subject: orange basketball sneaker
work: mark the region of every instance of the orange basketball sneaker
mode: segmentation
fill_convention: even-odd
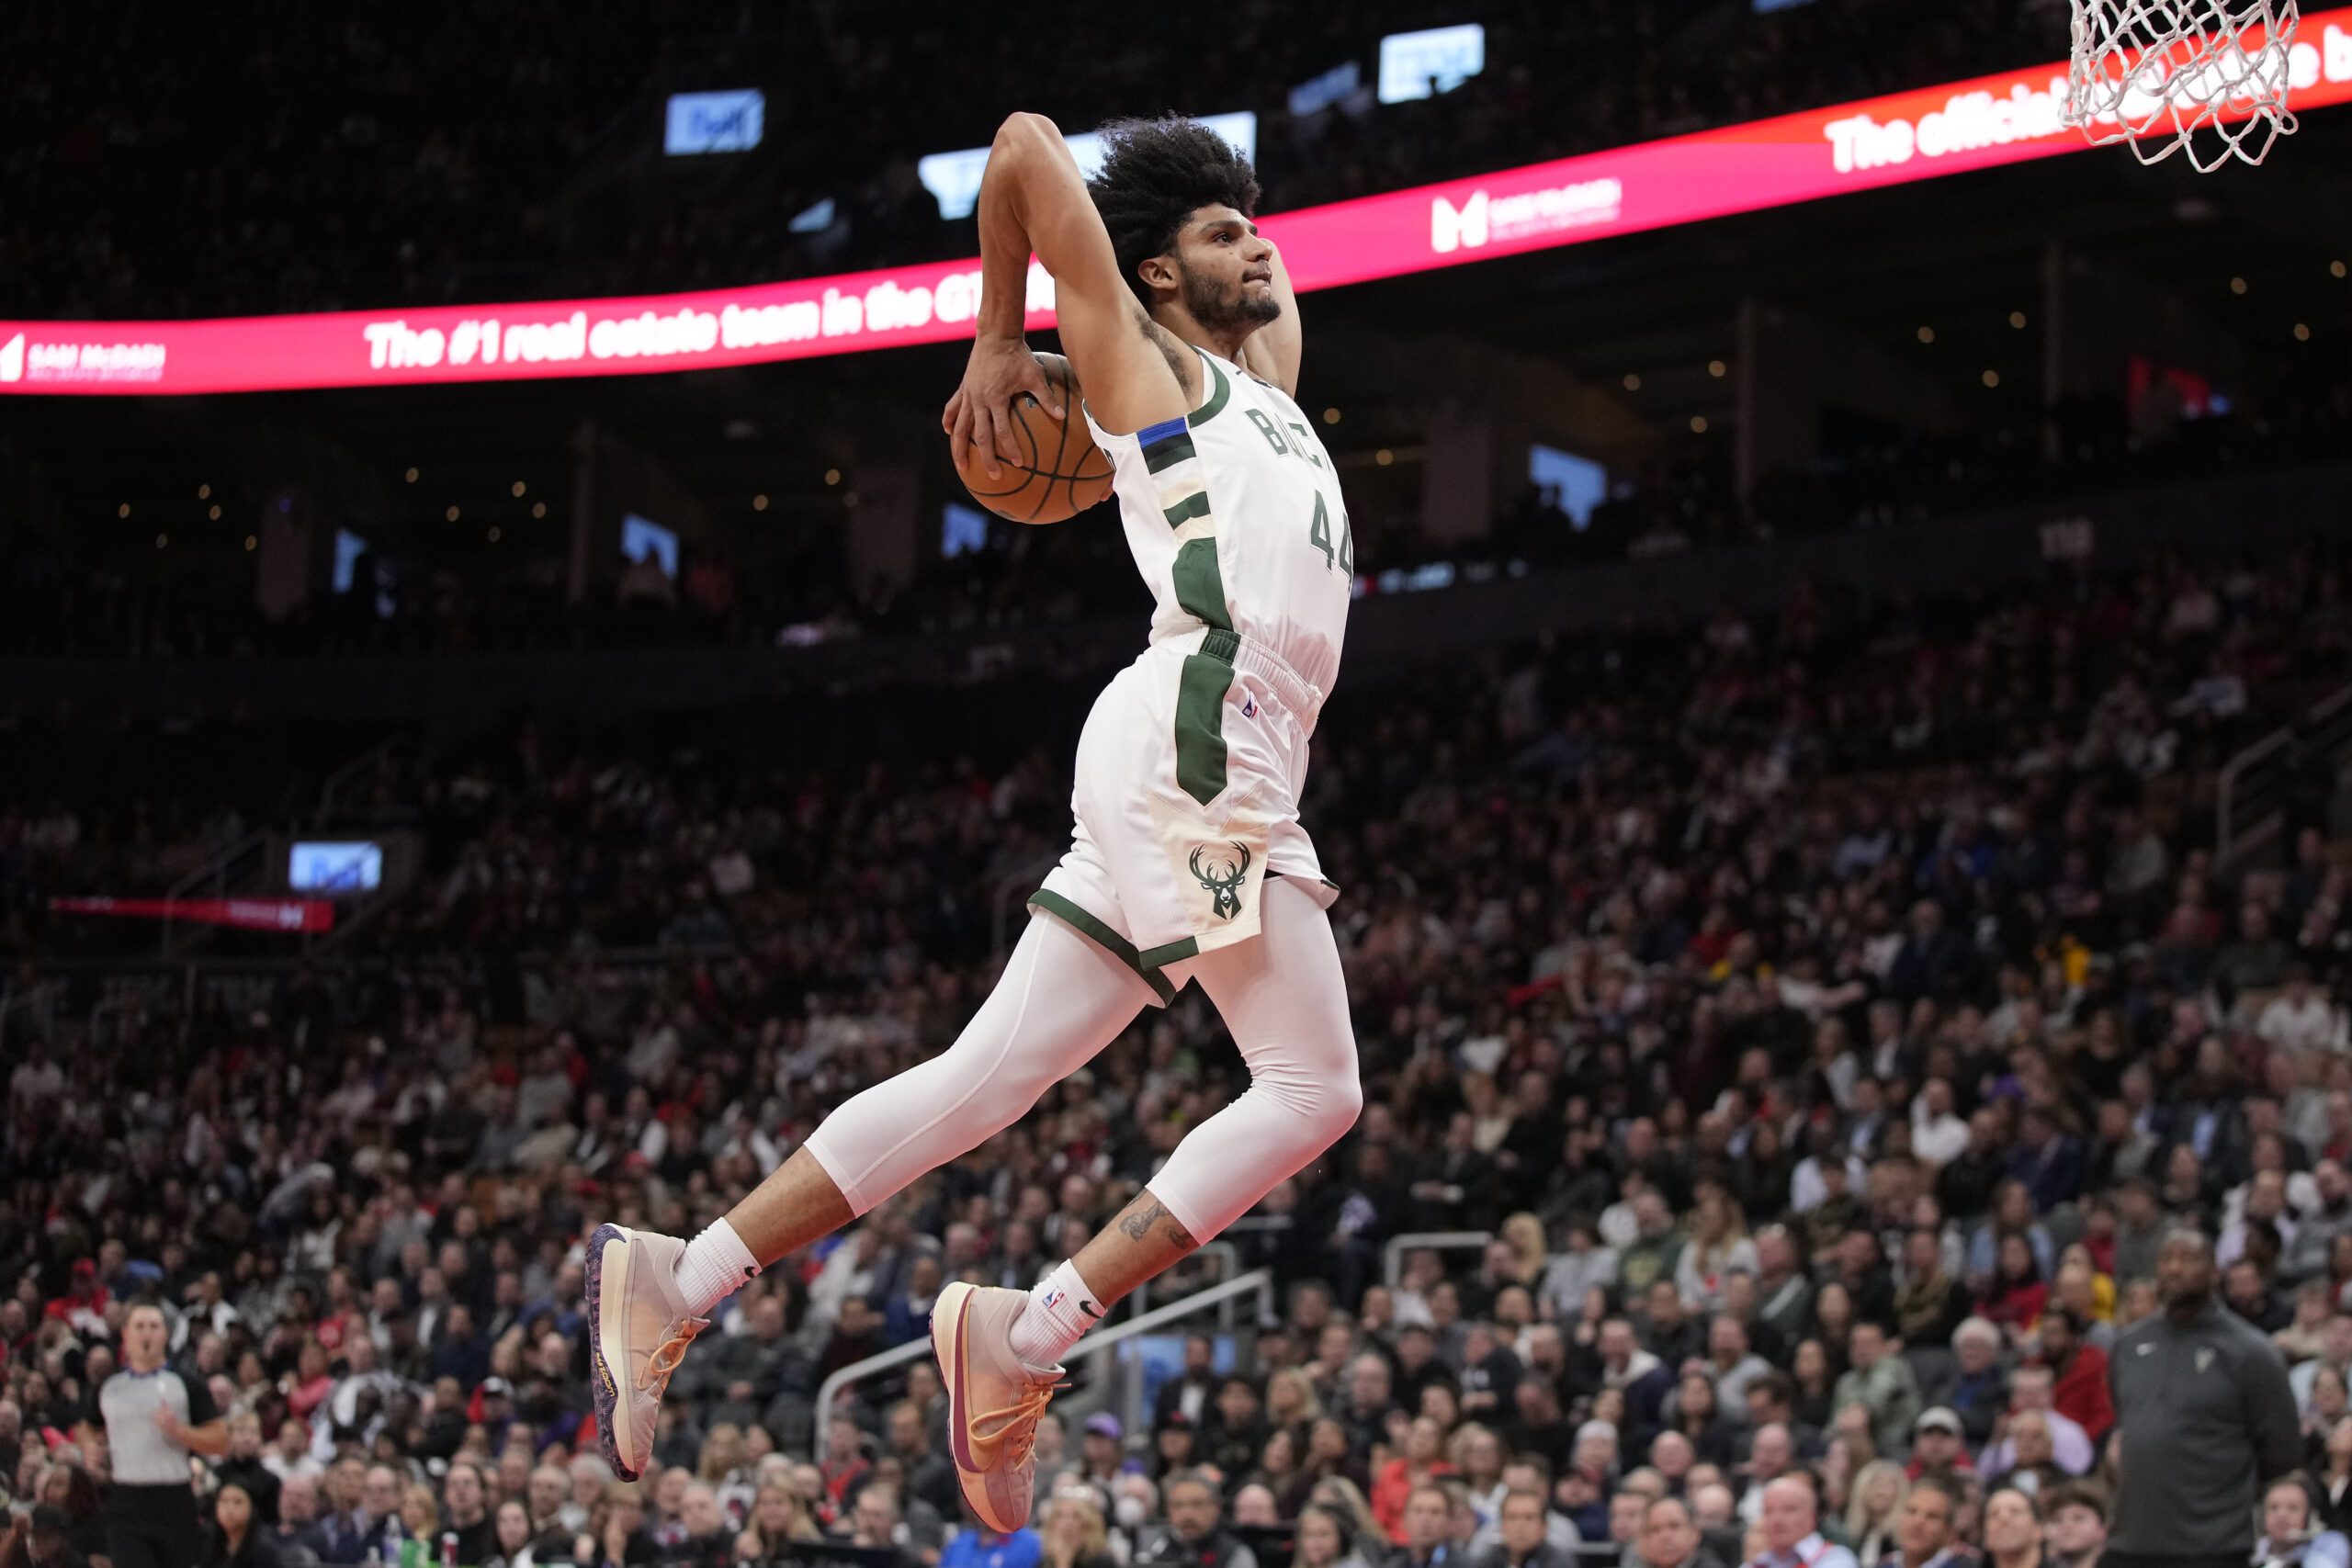
[[[950,1403],[947,1424],[952,1454],[965,1497],[982,1522],[999,1534],[1011,1534],[1027,1526],[1034,1498],[1035,1428],[1060,1382],[1063,1369],[1034,1370],[1023,1362],[1011,1347],[1012,1326],[1028,1303],[1025,1292],[956,1282],[943,1288],[933,1308],[930,1335]]]
[[[710,1321],[689,1313],[676,1283],[676,1263],[687,1245],[678,1239],[609,1224],[600,1225],[589,1237],[586,1253],[591,1378],[600,1443],[606,1461],[623,1481],[637,1481],[650,1460],[661,1398],[691,1341]]]

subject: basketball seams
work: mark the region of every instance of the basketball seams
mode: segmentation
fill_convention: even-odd
[[[1117,470],[1112,455],[1088,439],[1083,444],[1098,460],[1091,463],[1085,451],[1080,453],[1075,469],[1063,471],[1072,462],[1070,423],[1063,418],[1051,462],[1046,461],[1039,429],[1029,422],[1032,410],[1043,410],[1041,401],[1029,393],[1016,396],[1008,411],[1021,432],[1015,443],[1027,461],[1014,461],[1012,451],[999,456],[1002,482],[981,489],[972,481],[984,477],[967,469],[959,473],[967,492],[994,513],[1020,523],[1036,523],[1051,509],[1058,521],[1100,503],[1109,493]],[[1047,355],[1043,369],[1050,386],[1069,403],[1076,404],[1075,383],[1066,364]],[[1022,508],[1018,498],[1035,491],[1029,506]],[[1057,486],[1067,486],[1066,498],[1055,496]]]
[[[1063,469],[1063,459],[1067,453],[1069,431],[1067,416],[1067,388],[1059,367],[1048,367],[1047,378],[1050,383],[1061,389],[1064,394],[1065,416],[1061,421],[1053,468],[1057,479],[1046,486],[1045,501],[1050,501],[1055,482],[1070,483]],[[1072,506],[1076,510],[1076,493],[1074,484],[1069,491]],[[1043,509],[1045,502],[1041,501],[1039,510]]]

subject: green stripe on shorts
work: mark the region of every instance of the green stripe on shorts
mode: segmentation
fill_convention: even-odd
[[[1162,1007],[1172,1001],[1176,988],[1140,956],[1136,948],[1106,923],[1060,894],[1041,887],[1027,899],[1028,908],[1052,915],[1095,943],[1131,970],[1154,992]]]
[[[1178,784],[1204,807],[1224,791],[1227,781],[1227,745],[1221,732],[1224,701],[1235,674],[1233,665],[1202,653],[1187,654],[1182,666],[1173,728]]]
[[[1141,963],[1155,971],[1164,965],[1190,959],[1199,955],[1198,941],[1196,937],[1188,936],[1178,941],[1148,950],[1139,955]]]

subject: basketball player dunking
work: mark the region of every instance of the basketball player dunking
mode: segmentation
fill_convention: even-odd
[[[977,344],[943,423],[989,464],[1010,451],[1005,410],[1024,390],[1061,418],[1079,412],[1113,464],[1123,529],[1157,604],[1148,649],[1106,687],[1085,725],[1076,758],[1073,845],[1029,903],[1033,917],[998,984],[949,1050],[843,1103],[754,1193],[690,1242],[604,1224],[587,1244],[594,1391],[605,1457],[628,1479],[647,1465],[665,1383],[715,1305],[763,1267],[815,1241],[1006,1127],[1152,1006],[1196,977],[1218,1010],[1253,1075],[1250,1089],[1193,1131],[1121,1216],[1027,1292],[949,1283],[933,1308],[931,1334],[950,1400],[949,1438],[966,1497],[990,1529],[1018,1529],[1032,1508],[1034,1435],[1071,1347],[1107,1307],[1214,1236],[1353,1125],[1362,1100],[1342,970],[1326,912],[1336,895],[1296,815],[1317,715],[1336,674],[1351,591],[1352,540],[1335,471],[1293,397],[1303,342],[1281,257],[1250,220],[1260,190],[1248,162],[1207,129],[1180,118],[1105,127],[1106,161],[1090,187],[1049,120],[1016,114],[996,136],[978,206],[985,280]],[[1059,330],[1085,400],[1067,411],[1022,340],[1026,267],[1033,250],[1055,279]]]

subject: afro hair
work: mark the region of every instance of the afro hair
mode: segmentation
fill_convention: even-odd
[[[1249,160],[1213,130],[1193,119],[1172,114],[1155,118],[1114,120],[1100,129],[1105,154],[1100,173],[1089,184],[1090,194],[1103,221],[1126,283],[1148,308],[1152,302],[1151,289],[1138,276],[1142,261],[1169,252],[1191,213],[1203,207],[1226,204],[1252,218],[1261,191]]]

